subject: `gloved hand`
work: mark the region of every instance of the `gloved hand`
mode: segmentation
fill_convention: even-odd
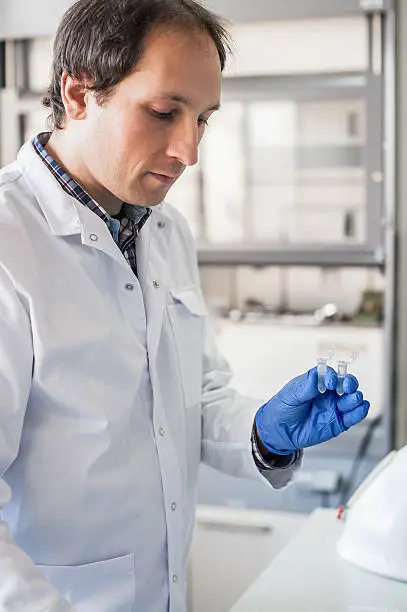
[[[264,446],[274,453],[284,455],[291,454],[297,450],[312,446],[329,440],[339,435],[366,417],[370,406],[369,402],[364,400],[362,392],[357,390],[359,385],[358,380],[352,375],[346,375],[343,382],[344,395],[340,396],[336,393],[337,381],[337,373],[329,367],[326,374],[326,392],[322,394],[318,392],[318,379],[317,368],[312,369],[306,373],[292,380],[271,399],[258,410],[255,420],[258,435]]]

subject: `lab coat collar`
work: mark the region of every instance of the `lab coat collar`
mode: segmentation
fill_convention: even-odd
[[[103,251],[122,265],[127,265],[119,248],[114,241],[106,223],[97,215],[86,206],[64,191],[62,187],[35,151],[30,141],[23,145],[17,157],[17,161],[22,169],[25,178],[28,182],[50,228],[54,235],[63,237],[80,234],[82,243],[87,246]]]
[[[82,229],[75,198],[66,193],[35,151],[31,141],[27,141],[20,150],[17,156],[17,161],[23,171],[24,177],[27,180],[51,230],[56,236],[67,236],[81,233]]]
[[[82,243],[105,252],[121,263],[125,261],[119,248],[114,241],[105,222],[88,208],[73,197],[66,193],[35,151],[30,140],[23,145],[18,154],[17,160],[27,180],[51,230],[56,236],[66,236],[81,234]],[[146,273],[151,257],[156,267],[160,268],[164,278],[168,260],[168,249],[171,232],[172,221],[163,209],[163,203],[153,207],[152,213],[143,228],[138,239],[137,252],[137,259],[141,269]]]

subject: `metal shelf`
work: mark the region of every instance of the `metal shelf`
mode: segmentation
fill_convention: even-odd
[[[242,245],[229,244],[225,245],[198,244],[198,260],[200,265],[239,265],[262,266],[274,265],[281,266],[311,266],[334,267],[360,267],[383,268],[385,261],[384,252],[380,249],[374,250],[368,250],[364,247],[334,247],[330,245],[308,248],[301,245],[292,245],[288,248],[273,248],[269,245],[259,243]]]
[[[354,98],[358,96],[365,96],[368,83],[368,77],[366,73],[356,72],[355,73],[337,74],[278,75],[242,76],[225,76],[223,80],[222,98],[224,101],[237,99],[244,101],[279,99],[285,99],[289,96],[296,100],[310,100],[315,99],[319,100],[345,98]]]
[[[385,12],[393,8],[394,0],[332,0],[328,2],[324,0],[284,0],[284,3],[279,0],[253,0],[249,2],[232,0],[207,0],[208,7],[222,14],[227,18],[236,21],[277,20],[284,20],[320,17],[324,18],[360,15],[366,12]]]

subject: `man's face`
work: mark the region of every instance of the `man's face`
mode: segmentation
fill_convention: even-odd
[[[196,164],[198,160],[198,147],[206,127],[205,123],[219,105],[221,84],[221,66],[216,46],[206,33],[156,28],[148,36],[143,57],[134,72],[117,85],[110,97],[100,106],[92,95],[87,96],[86,120],[81,124],[81,146],[85,162],[94,182],[123,202],[148,206],[162,202],[171,186],[188,166]]]

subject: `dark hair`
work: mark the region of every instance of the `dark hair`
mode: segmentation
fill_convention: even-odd
[[[50,121],[54,129],[63,129],[65,111],[61,96],[61,77],[63,72],[79,80],[85,76],[91,83],[88,88],[95,92],[100,103],[108,96],[116,85],[132,72],[142,58],[145,39],[154,26],[166,24],[178,26],[188,29],[198,28],[208,33],[217,47],[222,71],[230,48],[230,38],[222,19],[195,0],[78,0],[65,13],[58,28],[54,43],[50,85],[47,94],[43,99],[43,105],[51,109]]]

